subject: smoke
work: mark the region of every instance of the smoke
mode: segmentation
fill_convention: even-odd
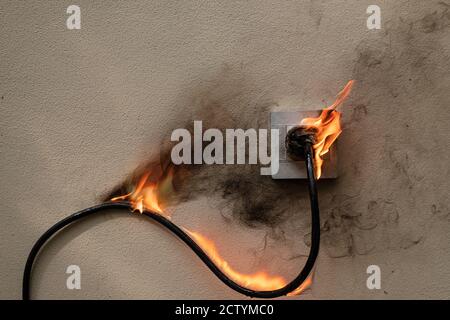
[[[446,198],[448,179],[437,171],[425,172],[425,168],[442,167],[442,157],[431,157],[433,149],[442,151],[442,137],[448,136],[444,126],[437,126],[432,130],[427,130],[430,122],[444,124],[446,120],[444,110],[449,98],[437,89],[444,75],[441,66],[446,64],[442,41],[449,24],[449,10],[445,5],[435,12],[424,13],[421,19],[391,21],[377,40],[363,41],[355,47],[355,52],[351,59],[354,65],[353,76],[357,84],[343,111],[344,132],[338,142],[340,158],[339,163],[340,178],[335,181],[319,180],[319,186],[323,247],[328,255],[335,258],[356,255],[371,254],[378,250],[404,250],[423,242],[433,221],[448,221],[449,211]],[[267,230],[267,235],[274,240],[294,244],[298,242],[295,237],[304,236],[304,243],[309,246],[309,207],[307,184],[301,180],[272,180],[270,176],[261,176],[257,165],[194,165],[175,167],[174,192],[163,197],[168,204],[174,206],[203,197],[213,198],[226,223],[239,223],[247,227]],[[179,97],[179,117],[166,127],[168,131],[161,147],[161,159],[151,159],[105,196],[105,200],[128,192],[143,170],[154,172],[156,177],[163,175],[171,167],[169,153],[171,145],[168,141],[172,130],[178,128],[192,129],[193,120],[203,120],[203,128],[267,128],[269,111],[277,99],[271,95],[275,88],[260,89],[245,75],[241,68],[225,66],[218,75],[200,83],[197,90]],[[424,201],[422,195],[431,191],[433,195]]]
[[[259,165],[240,164],[228,165],[182,165],[176,166],[171,163],[170,152],[173,145],[170,141],[170,132],[178,127],[176,123],[171,128],[161,144],[160,159],[151,159],[138,168],[125,180],[105,195],[102,200],[108,200],[113,197],[131,192],[133,187],[144,172],[152,172],[150,180],[156,181],[172,170],[174,174],[172,194],[164,194],[161,200],[169,206],[175,206],[183,202],[191,201],[205,196],[214,198],[215,204],[226,221],[232,221],[240,223],[247,227],[256,228],[266,228],[274,234],[277,227],[301,212],[303,216],[309,216],[309,207],[300,207],[307,202],[308,193],[306,181],[294,180],[290,181],[274,180],[269,176],[261,176]],[[189,112],[182,112],[179,117],[185,121],[177,121],[179,128],[187,128],[193,136],[193,120],[202,120],[204,131],[210,128],[217,128],[223,130],[227,128],[241,128],[245,130],[249,128],[268,128],[268,113],[274,104],[269,100],[261,98],[256,100],[246,93],[243,78],[236,82],[236,74],[231,75],[232,69],[225,68],[220,76],[207,88],[196,93],[189,101]]]

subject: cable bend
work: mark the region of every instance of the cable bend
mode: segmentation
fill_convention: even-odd
[[[250,297],[263,298],[274,298],[286,295],[299,287],[308,277],[312,270],[319,251],[320,237],[320,224],[318,198],[314,170],[313,153],[311,145],[307,143],[305,155],[305,161],[307,170],[312,222],[311,239],[311,245],[308,258],[303,268],[295,279],[283,287],[275,290],[263,291],[257,291],[246,288],[236,283],[221,271],[201,248],[186,232],[162,215],[155,212],[148,211],[144,211],[143,215],[157,222],[168,229],[190,247],[195,253],[216,276],[225,284],[232,289],[240,293]],[[107,202],[91,207],[90,207],[75,213],[65,218],[54,225],[41,236],[34,245],[27,259],[23,276],[22,296],[23,300],[30,300],[30,286],[32,270],[34,262],[42,247],[58,232],[67,226],[79,220],[104,210],[115,209],[132,209],[130,203],[126,202]]]

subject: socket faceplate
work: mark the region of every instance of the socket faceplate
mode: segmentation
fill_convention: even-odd
[[[270,118],[269,120],[271,129],[278,129],[280,133],[279,138],[279,148],[280,164],[278,173],[272,176],[273,179],[306,179],[307,175],[304,161],[296,161],[288,157],[285,146],[285,138],[288,131],[293,127],[299,125],[302,119],[310,117],[319,117],[321,110],[314,110],[315,111],[274,112],[270,112]],[[333,144],[327,154],[323,157],[324,161],[322,167],[322,172],[321,179],[333,178],[337,178],[337,155],[336,144]]]

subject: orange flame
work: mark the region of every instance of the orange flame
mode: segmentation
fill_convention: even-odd
[[[287,283],[283,277],[270,275],[265,272],[261,271],[251,274],[247,274],[241,273],[232,268],[220,255],[214,242],[197,232],[194,232],[183,228],[205,252],[217,267],[231,279],[240,285],[247,288],[260,291],[275,290],[284,287]],[[166,175],[161,176],[157,179],[151,179],[151,172],[147,171],[141,176],[132,192],[124,195],[112,198],[111,201],[129,201],[134,210],[141,213],[145,210],[166,216],[170,218],[168,214],[163,210],[160,195],[168,190],[172,191],[173,170],[170,168]],[[302,285],[288,295],[297,295],[304,291],[311,283],[311,278],[308,278]]]
[[[214,242],[208,239],[204,236],[196,232],[194,232],[184,229],[206,253],[216,266],[230,278],[240,285],[255,290],[272,290],[280,288],[286,285],[286,281],[281,276],[271,276],[264,272],[259,272],[252,274],[243,274],[236,271],[220,256]]]
[[[288,294],[288,296],[292,296],[299,295],[307,289],[312,285],[312,279],[313,275],[311,271],[311,273],[299,287],[293,291]]]
[[[138,175],[139,178],[132,183],[134,187],[132,191],[126,194],[112,198],[111,201],[129,201],[134,211],[138,211],[142,213],[146,210],[170,218],[169,214],[164,210],[164,200],[167,200],[165,196],[174,190],[172,184],[175,174],[174,167],[169,167],[161,171],[147,168]],[[225,259],[221,257],[214,242],[201,234],[197,232],[191,231],[183,228],[188,235],[196,242],[218,268],[228,277],[240,285],[253,290],[262,291],[266,291],[279,289],[285,286],[287,282],[283,277],[269,274],[264,271],[260,271],[250,274],[241,273],[232,268]],[[322,116],[326,113],[337,113],[337,125],[339,125],[339,113],[333,109],[340,104],[345,98],[350,90],[352,83],[351,81],[339,95],[335,103],[326,110],[323,111],[321,117],[317,119],[312,118],[303,120],[302,124],[321,128],[319,137],[323,137],[324,142],[313,145],[316,151],[320,149],[316,154],[322,155],[328,151],[330,137],[328,125],[331,120],[326,116]],[[299,287],[287,295],[298,295],[310,286],[312,282],[312,274]],[[341,131],[335,134],[333,141]]]
[[[141,213],[145,210],[147,210],[161,214],[164,213],[160,202],[158,198],[160,193],[162,189],[167,188],[168,185],[171,185],[173,174],[171,169],[168,174],[161,179],[153,183],[150,179],[150,171],[143,174],[134,190],[128,194],[112,198],[111,201],[121,201],[126,200],[130,202],[134,210]]]
[[[338,94],[334,103],[322,111],[319,117],[315,118],[306,118],[301,121],[301,126],[304,126],[309,129],[313,129],[317,132],[315,136],[317,142],[313,145],[315,165],[315,173],[316,179],[319,179],[322,173],[322,167],[323,161],[322,156],[329,152],[329,149],[342,131],[340,121],[341,113],[334,109],[341,105],[350,93],[354,83],[354,80],[350,80],[346,85],[342,91]]]

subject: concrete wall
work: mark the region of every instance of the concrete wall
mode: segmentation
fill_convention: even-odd
[[[54,223],[69,214],[98,202],[100,197],[125,178],[137,165],[155,156],[169,129],[191,120],[200,96],[214,102],[207,106],[216,111],[231,108],[251,120],[253,111],[273,104],[278,109],[309,109],[325,106],[350,78],[358,82],[342,110],[344,130],[338,142],[340,179],[319,182],[323,229],[322,247],[312,287],[299,299],[324,298],[450,298],[449,137],[450,78],[449,73],[450,38],[449,33],[450,2],[446,1],[313,1],[101,1],[80,1],[82,30],[67,30],[65,25],[67,1],[0,2],[1,209],[0,216],[0,299],[20,298],[23,265],[34,241]],[[43,299],[146,298],[242,298],[219,282],[186,247],[166,231],[140,217],[112,212],[81,222],[55,238],[40,256],[34,271],[33,297]],[[251,227],[225,213],[213,197],[201,197],[172,209],[177,221],[209,236],[236,269],[249,272],[265,267],[288,278],[295,274],[307,253],[309,222],[305,190],[299,187],[299,203],[291,203],[294,213],[269,226],[261,223]],[[82,290],[67,290],[65,268],[74,263],[82,269]],[[367,5],[379,4],[382,11],[382,30],[366,30]],[[372,264],[382,267],[382,290],[366,289],[366,267]]]

